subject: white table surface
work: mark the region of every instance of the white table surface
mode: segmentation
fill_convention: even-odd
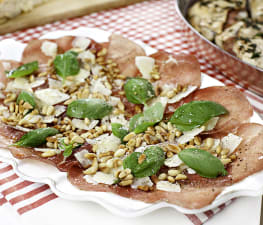
[[[72,202],[58,198],[58,199],[53,200],[53,203],[50,202],[39,208],[34,210],[29,213],[25,214],[21,217],[7,204],[6,204],[0,208],[0,225],[58,225],[62,224],[64,225],[87,224],[91,225],[92,224],[99,225],[103,224],[110,225],[145,225],[149,224],[154,225],[159,225],[165,222],[165,225],[192,225],[192,223],[183,215],[172,209],[162,209],[141,217],[135,218],[123,218],[113,215],[98,205],[93,203]],[[207,222],[205,225],[248,225],[259,225],[260,217],[261,197],[247,198],[238,198],[230,205]],[[63,205],[63,211],[58,212],[53,206],[54,200],[57,205]],[[74,207],[79,214],[72,215],[71,211]],[[86,221],[83,221],[83,215],[86,215]],[[61,223],[53,222],[57,220],[60,219]],[[42,208],[46,208],[46,209],[44,214]]]

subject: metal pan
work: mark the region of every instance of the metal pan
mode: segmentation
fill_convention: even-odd
[[[189,29],[185,29],[187,30],[188,41],[190,41],[194,48],[198,57],[202,57],[204,58],[222,72],[226,76],[232,80],[245,88],[250,90],[262,96],[263,96],[263,69],[261,69],[245,62],[227,52],[216,45],[207,39],[203,36],[194,28],[191,25],[187,20],[187,15],[188,9],[198,0],[176,0],[176,9],[181,18],[180,22],[182,23],[182,27],[186,25]]]

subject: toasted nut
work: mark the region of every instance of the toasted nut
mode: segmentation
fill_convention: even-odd
[[[225,165],[229,164],[232,160],[229,158],[224,158],[226,159],[221,159],[221,162]]]
[[[170,176],[168,176],[167,179],[170,183],[174,183],[175,181],[174,177]]]
[[[229,153],[229,149],[224,149],[221,151],[221,155],[227,155]]]
[[[128,174],[123,180],[132,180],[133,179],[133,175],[132,174]]]
[[[94,158],[92,163],[91,167],[87,169],[84,171],[82,172],[87,175],[95,174],[97,172],[98,168],[98,163],[97,158]]]
[[[123,139],[123,141],[127,142],[132,139],[132,138],[136,136],[137,135],[133,132],[130,132],[130,133],[126,135]]]
[[[120,182],[119,185],[122,186],[128,186],[132,184],[133,182],[133,180],[124,180]]]
[[[205,145],[210,149],[214,144],[214,139],[212,138],[208,138],[206,139],[205,140]]]
[[[138,159],[138,164],[140,164],[146,159],[146,155],[145,154],[141,154]]]
[[[57,154],[55,150],[49,150],[47,151],[42,153],[41,156],[42,157],[51,157]]]
[[[234,154],[229,157],[231,160],[234,160],[238,157]]]
[[[173,156],[174,154],[170,151],[168,151],[166,155],[168,158],[174,157]]]
[[[139,190],[141,190],[146,192],[152,190],[152,188],[146,185],[141,186],[141,185],[136,188]]]
[[[114,157],[120,157],[124,156],[124,155],[126,151],[123,149],[119,149],[114,153]]]
[[[195,145],[200,146],[201,144],[201,138],[197,136],[195,137],[194,138],[194,143]]]
[[[83,138],[77,135],[72,138],[72,142],[79,143],[79,144],[83,144],[85,141]]]
[[[175,179],[176,180],[182,180],[187,179],[187,176],[183,174],[178,174]]]
[[[127,176],[127,173],[125,171],[121,171],[119,174],[119,178],[121,179]]]
[[[217,154],[220,154],[222,150],[222,148],[219,144],[219,146],[217,146],[216,151]]]
[[[169,176],[173,176],[173,177],[178,175],[179,173],[180,175],[180,171],[179,170],[171,169],[169,171],[168,169],[168,174]]]
[[[92,160],[97,157],[96,154],[92,153],[87,153],[83,156],[86,158]]]
[[[165,180],[167,178],[167,174],[165,173],[161,173],[158,177],[159,180]]]

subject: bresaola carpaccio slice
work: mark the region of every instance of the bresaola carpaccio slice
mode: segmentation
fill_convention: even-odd
[[[138,56],[145,56],[145,52],[142,47],[141,47],[135,43],[119,35],[114,34],[110,36],[109,41],[107,59],[111,59],[116,63],[117,63],[121,73],[122,74],[128,77],[133,77],[137,75],[138,74],[138,70],[135,64],[135,57]]]
[[[218,134],[227,133],[230,131],[242,137],[243,141],[237,149],[238,160],[226,168],[230,174],[228,176],[211,179],[203,178],[196,174],[188,174],[188,179],[184,181],[178,181],[181,186],[181,192],[175,192],[161,191],[154,188],[151,192],[146,192],[128,187],[121,187],[117,185],[95,184],[88,183],[84,178],[83,169],[80,164],[75,158],[73,154],[65,160],[62,153],[48,158],[41,157],[41,153],[36,151],[32,148],[20,148],[9,145],[20,137],[25,133],[10,127],[1,125],[0,130],[1,148],[8,148],[15,157],[21,159],[27,158],[39,160],[56,166],[59,170],[68,172],[68,179],[74,185],[83,190],[94,191],[112,192],[122,196],[147,202],[167,201],[180,206],[192,209],[201,208],[211,203],[222,190],[227,186],[239,181],[245,177],[263,169],[259,162],[262,156],[262,125],[254,124],[247,124],[239,125],[249,120],[252,113],[252,108],[241,92],[234,88],[230,87],[211,87],[196,91],[174,105],[178,107],[184,103],[196,100],[208,100],[216,102],[222,105],[229,111],[228,115],[222,117],[213,131],[209,133]],[[164,52],[158,52],[150,56],[155,59],[155,63],[159,66],[160,80],[157,81],[160,85],[169,84],[200,87],[201,83],[201,77],[199,64],[195,57],[186,55],[175,55]],[[145,56],[145,51],[137,44],[119,35],[112,35],[109,39],[109,43],[97,43],[92,40],[89,49],[101,50],[103,48],[107,48],[107,59],[110,59],[117,64],[121,73],[127,77],[132,77],[139,76],[139,71],[135,64],[135,56]],[[45,41],[56,44],[58,55],[74,47],[75,37],[68,36],[53,40],[37,40],[29,43],[24,52],[22,61],[25,63],[37,60],[39,63],[39,72],[45,69],[49,61],[54,56],[48,56],[43,52],[42,45]],[[91,154],[92,145],[86,143],[74,151],[88,150]],[[3,63],[0,62],[0,73],[3,83],[7,81],[3,68]],[[247,165],[251,168],[241,175],[238,169],[245,170]],[[12,64],[10,64],[15,68],[21,64]],[[244,163],[246,158],[249,158],[248,164]],[[131,114],[137,113],[132,109]],[[131,107],[132,102],[127,106]]]
[[[212,101],[220,104],[224,106],[228,110],[228,114],[221,116],[215,128],[207,133],[209,134],[216,133],[226,134],[237,127],[243,123],[248,122],[253,113],[253,109],[251,105],[245,96],[237,88],[229,86],[215,86],[211,87],[200,89],[194,92],[186,101],[198,101],[203,100]]]
[[[181,192],[166,192],[157,190],[147,193],[130,188],[126,188],[115,186],[110,186],[103,184],[95,184],[87,183],[83,176],[84,176],[81,169],[77,167],[70,168],[68,172],[68,177],[70,182],[82,190],[93,191],[113,192],[122,196],[151,203],[163,200],[186,208],[193,209],[201,208],[212,203],[215,198],[224,190],[224,188],[241,180],[248,176],[260,171],[263,169],[263,165],[261,161],[263,158],[263,125],[252,123],[245,123],[238,128],[235,134],[243,138],[243,140],[237,149],[237,153],[238,159],[227,168],[229,173],[229,175],[225,177],[221,177],[213,179],[203,178],[197,175],[189,175],[187,182],[181,182]]]
[[[198,61],[194,56],[190,55],[182,54],[178,55],[169,53],[162,51],[158,51],[158,52],[150,56],[155,59],[156,63],[159,66],[160,80],[157,82],[161,84],[159,85],[170,84],[179,84],[185,86],[185,85],[190,86],[188,85],[200,87],[201,83],[201,77],[200,66]]]

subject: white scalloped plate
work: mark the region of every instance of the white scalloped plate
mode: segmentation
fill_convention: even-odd
[[[140,216],[161,208],[170,207],[175,209],[182,213],[191,214],[200,213],[214,208],[228,201],[233,198],[243,196],[259,196],[263,194],[263,171],[248,177],[242,181],[227,188],[209,205],[201,209],[191,210],[172,204],[165,202],[161,202],[150,204],[122,197],[112,193],[82,191],[71,185],[66,176],[66,173],[58,171],[57,169],[50,165],[38,161],[30,160],[19,160],[13,157],[9,151],[0,148],[0,160],[8,163],[12,165],[15,172],[21,177],[26,180],[48,184],[54,193],[60,197],[71,200],[96,202],[113,213],[125,217],[133,217]],[[82,36],[89,37],[99,42],[103,42],[107,41],[110,34],[108,32],[94,28],[79,28],[79,29],[68,31],[57,31],[46,34],[41,38],[55,39],[65,35]],[[10,39],[0,41],[0,59],[7,59],[20,60],[25,44],[20,43]],[[223,85],[222,83],[202,73],[202,88],[210,86]],[[141,42],[135,41],[139,44],[146,50],[148,55],[157,51]],[[263,124],[263,122],[255,112],[250,122],[255,122]]]

